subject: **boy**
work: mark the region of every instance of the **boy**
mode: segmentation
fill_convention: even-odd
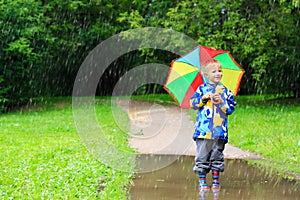
[[[228,139],[228,125],[227,116],[233,113],[236,104],[235,102],[233,93],[220,83],[222,76],[222,69],[220,64],[217,60],[206,64],[201,67],[202,72],[208,80],[208,82],[199,86],[195,93],[190,100],[191,107],[198,110],[193,138],[196,142],[196,148],[195,165],[193,170],[199,177],[199,187],[200,191],[205,191],[210,189],[206,182],[206,174],[212,169],[212,185],[211,189],[214,191],[220,191],[219,172],[224,172],[224,158],[223,151]]]

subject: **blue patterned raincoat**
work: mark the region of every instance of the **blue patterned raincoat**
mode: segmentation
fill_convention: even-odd
[[[195,93],[190,100],[191,107],[198,110],[196,119],[195,130],[193,135],[193,139],[199,138],[208,139],[215,139],[228,140],[228,115],[233,114],[236,104],[233,93],[220,83],[216,85],[214,84],[205,83],[204,85],[199,86]],[[224,102],[223,104],[213,104],[211,100],[201,100],[202,96],[209,92],[216,93],[220,94]]]

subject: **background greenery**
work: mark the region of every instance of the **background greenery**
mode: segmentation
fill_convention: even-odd
[[[112,1],[100,0],[0,0],[0,7],[0,50],[0,103],[2,112],[18,105],[28,102],[31,98],[39,96],[70,96],[77,71],[87,54],[102,41],[123,30],[148,26],[169,28],[183,33],[196,40],[199,44],[221,49],[230,50],[236,59],[246,70],[239,94],[270,94],[278,93],[299,96],[299,54],[300,50],[299,25],[299,0],[288,1],[282,0],[273,1],[261,0],[240,0],[234,1],[224,0],[220,1],[170,0],[159,1],[155,0],[142,0],[136,1],[118,0]],[[115,61],[99,82],[98,95],[110,95],[119,77],[134,66],[150,62],[157,62],[169,65],[170,61],[178,56],[162,51],[154,50],[148,53],[135,51]],[[155,87],[156,92],[163,92],[162,87]],[[144,91],[148,93],[147,87]]]

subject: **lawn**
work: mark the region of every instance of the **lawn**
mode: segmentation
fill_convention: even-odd
[[[257,99],[254,97],[237,97],[238,104],[234,113],[229,119],[230,127],[230,143],[231,143],[243,149],[260,154],[267,160],[258,162],[256,164],[261,164],[266,167],[271,168],[284,176],[287,176],[292,173],[300,174],[300,170],[299,166],[300,160],[300,148],[299,144],[300,138],[300,99],[290,99],[286,98],[280,99]]]
[[[1,164],[0,183],[0,199],[127,199],[129,185],[133,175],[133,171],[125,172],[121,172],[113,169],[100,162],[89,152],[80,139],[74,125],[74,121],[72,113],[71,98],[52,98],[21,110],[0,116],[0,160]],[[109,101],[102,99],[98,99],[95,108],[98,117],[108,124],[104,131],[111,140],[116,141],[115,145],[122,148],[127,148],[127,134],[116,126],[111,113]],[[123,140],[114,140],[116,131]],[[113,126],[114,131],[111,130]]]

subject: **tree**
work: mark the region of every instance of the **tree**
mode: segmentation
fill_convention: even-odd
[[[0,28],[3,32],[0,36],[1,43],[0,68],[1,66],[0,75],[0,102],[2,105],[0,109],[12,105],[29,98],[35,95],[35,92],[30,89],[35,87],[35,83],[34,81],[36,77],[31,72],[37,67],[42,54],[39,48],[35,45],[40,42],[39,34],[45,33],[44,20],[42,16],[44,11],[40,7],[40,3],[32,0],[25,1],[15,0],[8,0],[0,3]]]
[[[73,83],[77,72],[83,60],[90,50],[103,40],[107,38],[119,30],[118,23],[114,20],[118,14],[118,10],[114,10],[113,4],[109,1],[86,0],[78,1],[74,1],[68,0],[64,1],[58,0],[51,1],[15,0],[0,1],[0,27],[3,32],[0,36],[1,40],[0,65],[1,69],[0,74],[0,102],[2,105],[2,109],[25,103],[30,99],[38,96],[71,95]],[[119,3],[128,4],[126,0]],[[128,10],[128,5],[124,7]]]
[[[299,74],[296,70],[299,66],[299,39],[298,35],[299,31],[299,9],[291,4],[284,1],[276,2],[254,0],[256,1],[245,0],[231,1],[227,0],[219,1],[212,0],[206,1],[185,0],[168,5],[170,6],[166,12],[146,18],[147,14],[141,13],[138,7],[129,14],[125,15],[128,20],[129,26],[134,24],[135,27],[152,26],[161,26],[179,31],[184,33],[198,41],[200,45],[209,46],[219,49],[223,49],[230,50],[238,62],[244,67],[246,71],[241,88],[241,94],[270,93],[292,94],[296,97],[299,92],[299,86],[298,82]],[[287,69],[292,72],[282,80],[282,75]],[[159,1],[153,1],[157,4],[163,4]]]
[[[0,2],[0,27],[1,32],[0,69],[0,110],[18,104],[26,102],[34,97],[42,96],[71,95],[74,79],[81,64],[88,53],[102,41],[123,30],[142,27],[158,27],[169,28],[183,33],[194,39],[201,45],[209,46],[219,49],[230,50],[238,62],[245,68],[246,72],[242,82],[240,94],[280,93],[298,96],[300,88],[299,81],[299,35],[299,0],[288,1],[284,0],[275,1],[245,0],[230,1],[226,0],[219,1],[213,0],[204,1],[188,0],[166,0],[162,1],[154,0],[143,0],[137,1],[117,0],[112,2],[108,0],[51,0],[43,0],[39,1],[29,0],[7,0]],[[135,51],[117,60],[101,79],[101,84],[109,85],[104,94],[109,94],[120,77],[134,65],[150,62],[157,62],[167,64],[178,55],[156,49],[144,49],[140,51]],[[174,48],[181,47],[182,43],[174,44]],[[113,68],[119,69],[117,74]],[[143,91],[150,91],[146,87]],[[288,71],[288,75],[282,76]]]

